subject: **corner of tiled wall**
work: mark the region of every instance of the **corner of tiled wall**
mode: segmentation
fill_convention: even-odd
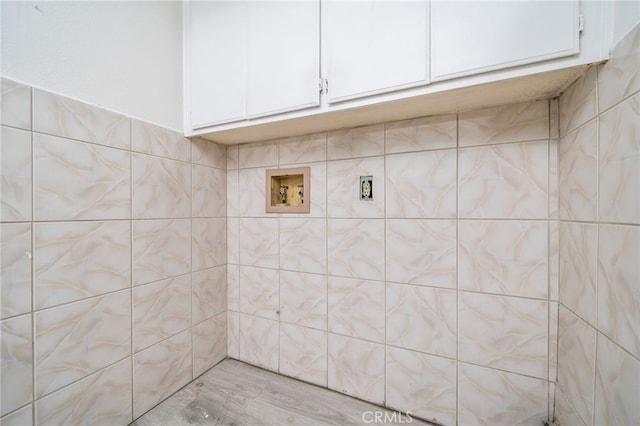
[[[607,424],[640,424],[640,295],[640,142],[640,26],[636,26],[614,49],[608,62],[592,68],[560,96],[560,215],[559,266],[560,290],[557,389],[555,404],[555,416],[560,423],[593,426]]]
[[[227,147],[229,356],[315,384],[445,424],[501,424],[522,421],[546,421],[554,394],[557,306],[557,247],[558,177],[557,156],[558,139],[557,100],[533,102],[383,124],[237,146]],[[265,168],[311,166],[311,213],[307,215],[266,214],[264,208]],[[374,176],[374,201],[358,200],[359,176]]]
[[[2,78],[1,201],[2,277],[1,330],[2,383],[1,418],[3,425],[91,423],[98,417],[112,424],[127,424],[226,356],[226,149],[204,140],[190,140],[175,132]]]

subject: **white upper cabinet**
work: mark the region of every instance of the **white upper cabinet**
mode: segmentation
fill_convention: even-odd
[[[436,81],[501,69],[577,54],[579,50],[579,5],[577,0],[549,1],[444,1],[440,0],[431,2],[431,79]]]
[[[245,107],[246,79],[246,2],[219,1],[211,2],[185,2],[185,15],[187,23],[186,40],[186,82],[185,105],[188,109],[186,119],[193,129],[211,125],[242,120],[246,117]]]
[[[328,101],[332,103],[425,84],[429,83],[429,26],[429,6],[427,1],[393,1],[389,0],[353,1],[334,0],[323,3],[323,40],[326,44],[328,91]]]
[[[239,143],[278,138],[495,105],[556,96],[592,64],[607,59],[611,40],[611,3],[604,0],[209,0],[185,0],[185,133],[189,136],[201,135],[222,143]]]
[[[320,11],[319,0],[291,1],[239,1],[194,1],[185,3],[186,29],[186,94],[185,101],[189,108],[186,120],[195,129],[320,105],[320,95],[318,87],[320,75]]]
[[[247,84],[247,114],[249,118],[318,106],[320,101],[319,83],[320,75],[320,9],[319,0],[292,1],[258,1],[248,3]]]

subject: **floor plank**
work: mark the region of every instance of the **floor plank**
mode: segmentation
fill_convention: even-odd
[[[363,412],[393,412],[372,404],[326,389],[283,376],[231,359],[226,359],[197,379],[135,421],[131,426],[254,425],[306,425],[310,426],[333,425],[399,424],[411,421],[410,425],[430,425],[417,419],[404,417],[399,421],[400,417],[397,413],[393,423],[381,423],[373,422],[373,415],[369,414],[363,420]]]

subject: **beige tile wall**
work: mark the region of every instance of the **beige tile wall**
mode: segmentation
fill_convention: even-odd
[[[2,424],[127,424],[226,356],[227,305],[226,288],[226,149],[207,141],[186,139],[180,134],[88,105],[2,79],[1,197],[0,218],[2,275],[0,305],[1,371],[2,383],[0,407]]]
[[[344,393],[447,424],[507,424],[546,421],[555,378],[557,311],[557,249],[549,246],[557,239],[557,117],[557,102],[544,100],[534,102],[237,146],[227,149],[228,324],[228,356]],[[267,168],[309,166],[311,170],[311,214],[265,214],[264,181]],[[374,201],[359,201],[359,176],[374,175]]]
[[[640,52],[640,26],[636,26],[613,51],[608,63],[591,69],[560,96],[560,219],[559,248],[560,297],[557,387],[555,414],[561,424],[590,425],[627,425],[640,423]]]

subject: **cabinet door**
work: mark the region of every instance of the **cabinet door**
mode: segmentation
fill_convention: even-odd
[[[250,118],[281,112],[296,110],[319,105],[320,95],[318,86],[320,74],[320,40],[319,29],[320,23],[319,0],[306,1],[257,1],[248,3],[247,76],[247,113]]]
[[[186,12],[187,79],[188,91],[190,98],[191,127],[195,129],[217,124],[245,119],[246,41],[246,3],[237,1],[218,1],[210,2],[198,1],[186,3]]]
[[[578,0],[557,1],[433,1],[431,5],[431,78],[435,81],[536,62],[579,53]]]
[[[323,11],[323,18],[326,22],[327,62],[328,94],[329,102],[336,102],[428,83],[428,14],[428,1],[373,1],[328,1]]]

